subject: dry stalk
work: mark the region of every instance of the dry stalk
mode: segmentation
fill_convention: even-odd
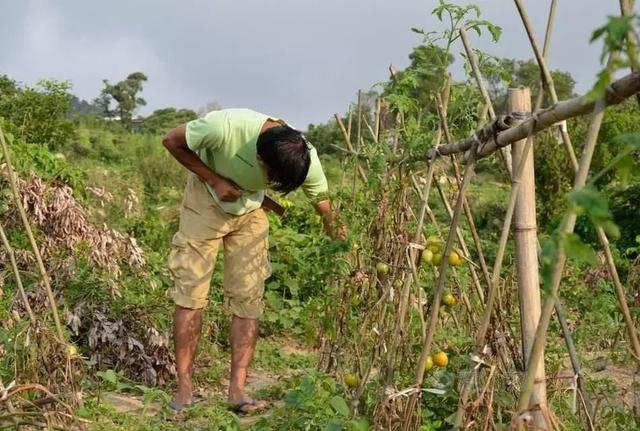
[[[9,180],[15,204],[18,210],[37,262],[38,268],[42,278],[49,302],[49,304],[56,328],[59,343],[65,343],[65,340],[57,310],[57,306],[51,286],[48,274],[45,268],[44,263],[23,206],[21,200],[16,179],[16,175],[11,163],[9,152],[2,129],[0,127],[0,142],[5,162],[7,166]]]
[[[5,249],[7,250],[18,288],[20,295],[29,316],[30,320],[32,324],[36,322],[36,318],[31,307],[27,296],[23,286],[22,281],[15,257],[15,253],[8,240],[2,225],[0,223],[0,239]]]
[[[425,368],[425,364],[431,350],[431,345],[438,321],[440,304],[445,287],[446,271],[448,264],[448,259],[442,259],[439,269],[439,274],[438,283],[431,308],[427,333],[423,345],[421,354],[416,369],[416,378],[415,387],[421,390],[424,377]],[[475,163],[473,160],[465,168],[462,186],[459,191],[456,205],[447,238],[446,244],[443,251],[443,255],[447,256],[451,251],[456,233],[462,208],[462,204],[469,184],[474,172]],[[419,395],[419,392],[410,395],[405,413],[402,419],[402,430],[407,431],[411,425],[414,418],[414,412]]]

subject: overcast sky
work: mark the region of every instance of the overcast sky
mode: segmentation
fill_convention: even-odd
[[[225,107],[248,107],[281,117],[303,129],[310,122],[324,122],[335,112],[343,112],[359,88],[366,89],[387,78],[390,62],[402,69],[408,62],[408,53],[422,41],[410,28],[419,27],[429,31],[443,28],[431,12],[438,2],[434,0],[120,0],[99,1],[78,0],[0,0],[0,73],[30,84],[42,78],[71,80],[74,94],[89,101],[98,95],[104,78],[117,82],[132,71],[142,71],[149,76],[143,95],[149,103],[142,113],[169,106],[197,109],[215,100]],[[607,15],[618,14],[619,0],[559,0],[549,66],[572,72],[580,93],[589,88],[599,67],[600,46],[589,45],[591,31],[604,23]],[[507,0],[475,0],[483,12],[482,17],[502,27],[505,32],[496,46],[486,37],[473,40],[474,45],[495,55],[522,58],[533,57],[513,1]],[[549,4],[548,0],[524,0],[538,36],[543,36]],[[471,3],[453,0],[458,4]]]

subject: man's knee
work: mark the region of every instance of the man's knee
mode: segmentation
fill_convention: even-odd
[[[264,314],[264,303],[262,299],[262,294],[261,296],[250,298],[233,296],[226,300],[226,304],[232,315],[245,319],[258,319]]]

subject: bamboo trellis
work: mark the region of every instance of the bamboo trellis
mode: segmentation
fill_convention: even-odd
[[[520,0],[515,1],[540,69],[544,88],[540,88],[533,112],[528,112],[497,116],[485,87],[477,60],[464,30],[460,30],[460,37],[477,84],[485,103],[484,111],[490,115],[492,122],[478,130],[474,136],[453,143],[447,130],[446,109],[448,94],[444,99],[440,93],[435,93],[440,124],[436,137],[444,136],[445,142],[429,150],[426,156],[428,171],[422,192],[418,226],[422,225],[426,213],[434,221],[428,202],[428,189],[434,175],[434,165],[445,156],[464,154],[465,171],[461,176],[454,157],[451,162],[456,175],[458,190],[454,210],[444,201],[451,220],[443,255],[447,255],[456,240],[463,246],[465,255],[470,254],[458,229],[462,212],[466,215],[469,226],[473,231],[473,217],[465,196],[472,178],[476,161],[510,145],[524,139],[522,154],[511,168],[512,185],[493,269],[490,273],[485,265],[481,265],[487,284],[487,290],[477,289],[478,297],[485,306],[475,336],[475,351],[467,378],[463,383],[454,429],[462,428],[472,381],[477,378],[490,323],[499,289],[501,269],[516,202],[521,191],[520,185],[526,157],[532,150],[536,134],[550,127],[558,127],[568,158],[576,174],[574,189],[580,189],[585,183],[605,107],[619,103],[640,92],[640,73],[634,71],[609,85],[600,99],[595,101],[583,96],[564,101],[558,100],[546,61],[557,0],[552,0],[543,49],[539,49]],[[545,300],[530,351],[526,352],[527,363],[522,392],[513,419],[514,427],[519,427],[532,410],[540,407],[542,421],[535,424],[541,428],[554,427],[554,416],[543,406],[530,406],[531,392],[535,375],[533,371],[542,361],[542,350],[551,315],[555,309],[561,325],[585,412],[587,428],[594,429],[593,412],[581,381],[581,370],[573,342],[557,293],[566,257],[561,249],[553,270],[552,291]],[[411,387],[388,396],[386,402],[406,397],[406,404],[394,414],[400,419],[402,430],[410,430],[417,423],[416,406],[422,394],[426,360],[430,353],[435,330],[438,325],[440,302],[444,289],[448,264],[444,258],[437,270],[437,285],[428,316],[421,316],[423,327],[422,350],[416,366],[415,384]],[[603,248],[621,311],[624,316],[634,354],[639,357],[636,331],[626,305],[625,293],[616,271],[607,239],[602,228],[597,227],[599,239]],[[578,162],[566,125],[566,119],[592,113],[586,145]],[[405,278],[399,304],[400,317],[390,338],[393,353],[387,356],[394,359],[396,348],[403,338],[402,332],[412,287],[410,276]],[[566,233],[572,232],[576,214],[570,213],[562,227]],[[407,266],[415,277],[415,247],[407,255]],[[541,110],[543,90],[547,91],[553,103],[550,107]],[[395,360],[386,362],[391,369],[386,375],[386,383],[390,384]],[[622,14],[629,15],[629,5],[625,0],[621,0]],[[424,239],[419,229],[413,241],[419,246]],[[336,117],[348,142],[346,130],[336,115]],[[492,366],[486,383],[495,375]],[[364,382],[360,382],[357,394],[361,395]],[[478,254],[482,256],[481,248],[476,240]],[[474,284],[480,279],[474,276]],[[416,192],[421,189],[415,184]]]

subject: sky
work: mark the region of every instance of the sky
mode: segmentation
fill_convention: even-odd
[[[148,104],[139,113],[144,114],[169,106],[196,110],[214,101],[225,107],[246,107],[285,119],[301,129],[309,124],[328,121],[334,113],[345,111],[359,89],[368,90],[376,83],[386,80],[390,63],[400,69],[407,65],[410,50],[421,43],[421,37],[411,31],[411,26],[438,32],[444,27],[431,13],[438,0],[108,0],[0,0],[0,73],[27,84],[46,78],[69,80],[73,86],[72,93],[90,101],[100,93],[103,78],[115,82],[135,71],[143,71],[149,78],[142,93]],[[591,32],[605,22],[607,15],[619,14],[619,0],[559,0],[548,64],[551,68],[569,71],[577,82],[576,90],[581,93],[589,89],[599,68],[600,45],[589,43]],[[482,10],[482,17],[502,27],[504,32],[497,45],[488,36],[471,38],[473,45],[494,55],[522,59],[532,58],[532,52],[514,3],[509,0],[451,1],[457,4],[476,3]],[[523,0],[538,38],[544,37],[549,4],[548,0]],[[453,77],[460,77],[461,62],[457,59]],[[461,52],[463,47],[457,44],[454,51]]]

